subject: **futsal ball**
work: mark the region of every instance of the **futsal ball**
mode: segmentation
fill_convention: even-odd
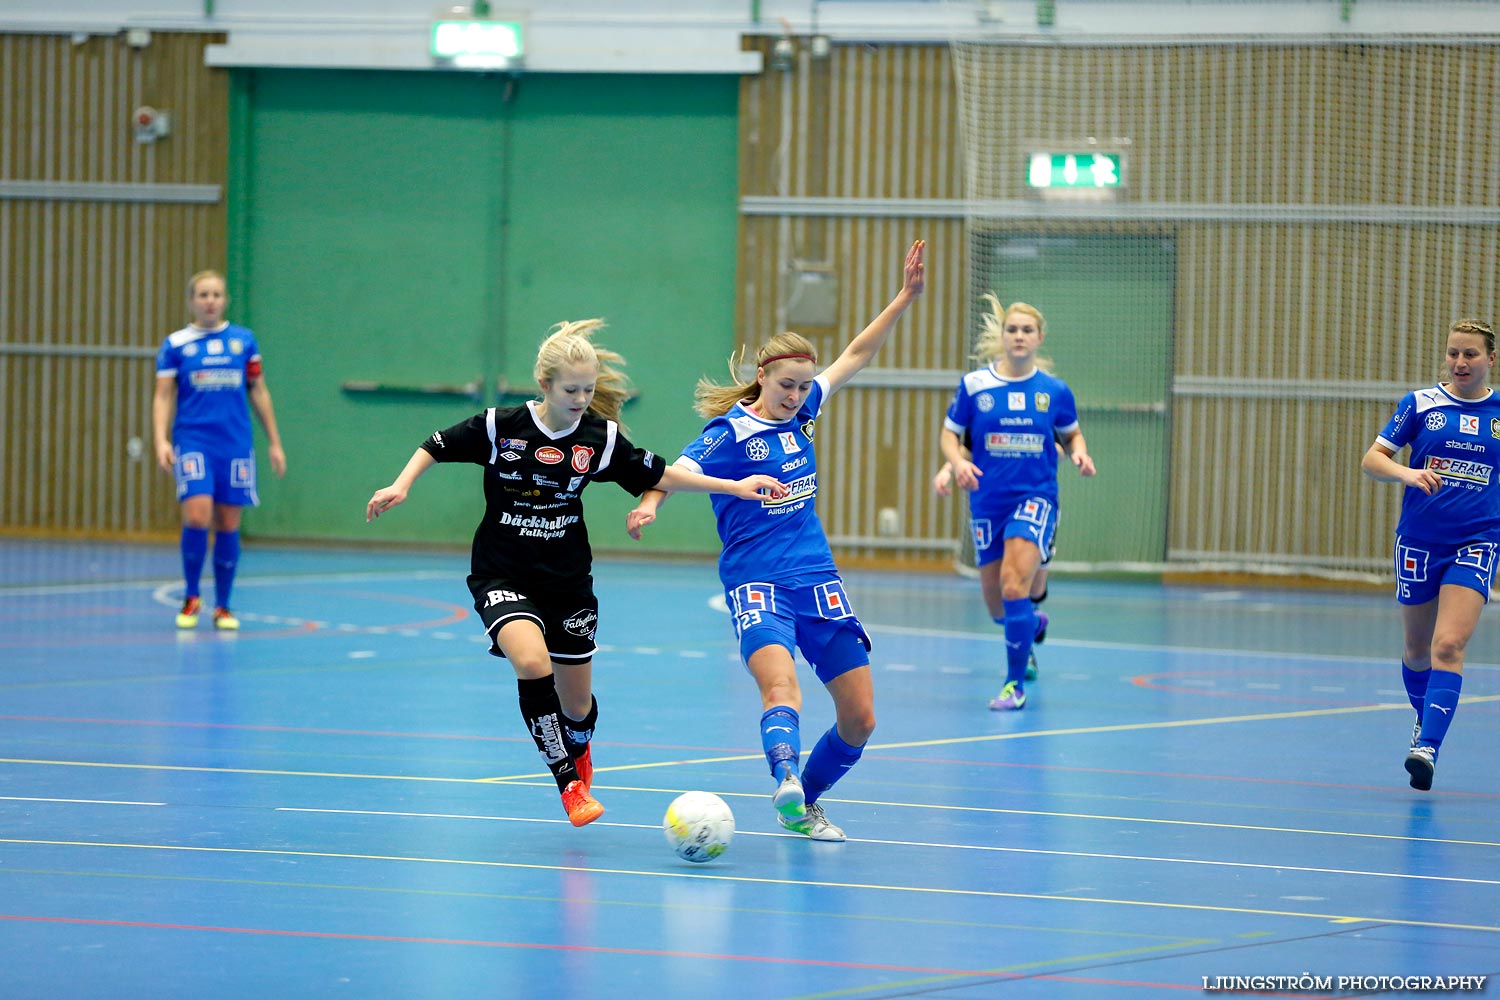
[[[694,863],[708,862],[722,855],[727,849],[734,832],[734,818],[729,806],[723,799],[711,792],[691,791],[678,796],[669,806],[664,816],[663,825],[666,840],[679,857]]]

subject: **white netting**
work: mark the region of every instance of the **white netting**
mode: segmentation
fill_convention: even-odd
[[[1074,390],[1099,477],[1087,481],[1063,467],[1058,565],[1380,576],[1386,567],[1400,490],[1364,480],[1358,461],[1404,391],[1437,381],[1444,331],[1460,316],[1495,320],[1500,252],[1500,137],[1492,110],[1500,103],[1500,49],[1483,45],[1369,41],[1323,45],[1250,40],[1130,45],[1050,44],[978,37],[952,43],[965,146],[971,300],[976,316],[984,291],[1039,306],[1049,329],[1043,351]]]

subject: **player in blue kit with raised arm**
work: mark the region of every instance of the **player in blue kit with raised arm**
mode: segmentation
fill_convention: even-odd
[[[1073,393],[1066,383],[1040,368],[1036,354],[1045,337],[1044,319],[1037,308],[1018,302],[1005,309],[994,295],[985,295],[992,309],[983,316],[983,330],[972,357],[986,366],[964,376],[949,407],[940,435],[941,448],[959,487],[971,491],[971,524],[983,597],[991,617],[1005,629],[1007,681],[989,707],[994,710],[1019,710],[1026,704],[1025,679],[1037,625],[1031,594],[1034,578],[1052,550],[1058,519],[1058,444],[1084,477],[1096,474],[1080,428]],[[972,444],[972,456],[964,447],[965,436]]]
[[[813,424],[829,397],[869,364],[908,307],[924,289],[924,241],[918,240],[905,256],[903,286],[889,305],[819,374],[813,344],[794,332],[778,334],[757,352],[755,380],[740,384],[737,359],[731,360],[732,385],[700,381],[697,392],[698,412],[709,419],[702,436],[688,446],[676,464],[707,475],[738,478],[760,472],[775,476],[789,488],[784,496],[749,500],[718,496],[711,498],[722,544],[719,570],[745,665],[759,687],[762,704],[760,730],[767,761],[778,786],[772,800],[782,827],[819,841],[844,841],[844,831],[830,822],[816,800],[858,761],[875,725],[868,638],[847,597],[815,506],[818,484]],[[799,774],[801,693],[792,651],[799,648],[833,698],[837,721],[819,739]],[[665,492],[652,489],[626,518],[631,537],[652,521]]]
[[[1374,480],[1404,483],[1401,512],[1396,530],[1395,567],[1404,638],[1401,676],[1416,718],[1405,766],[1412,788],[1431,789],[1438,754],[1459,703],[1465,649],[1493,586],[1497,546],[1500,542],[1500,486],[1494,473],[1500,464],[1500,400],[1486,383],[1496,359],[1494,329],[1480,320],[1466,319],[1454,323],[1448,332],[1445,359],[1450,381],[1404,395],[1391,419],[1362,458],[1361,469]],[[1392,457],[1409,445],[1411,458],[1405,466]]]
[[[236,630],[240,626],[229,607],[240,550],[239,531],[243,507],[257,505],[256,469],[249,409],[253,407],[265,430],[272,470],[278,478],[285,474],[285,459],[255,335],[247,328],[228,322],[223,316],[229,301],[223,277],[214,271],[202,271],[190,278],[188,293],[193,319],[189,325],[169,335],[158,352],[152,409],[154,448],[159,467],[175,476],[182,523],[180,545],[185,581],[184,603],[175,620],[180,630],[196,627],[201,609],[200,578],[208,553],[208,528],[214,528],[213,564],[216,590],[215,628]]]

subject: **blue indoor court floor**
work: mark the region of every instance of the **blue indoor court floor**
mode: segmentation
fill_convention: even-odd
[[[1470,648],[1463,699],[1429,793],[1412,791],[1402,765],[1413,719],[1399,681],[1397,609],[1388,594],[1185,586],[1054,577],[1046,608],[1053,622],[1024,712],[988,712],[1002,677],[1003,638],[983,612],[976,582],[948,575],[847,572],[848,594],[871,633],[879,726],[862,762],[821,801],[850,842],[817,844],[780,831],[770,806],[754,686],[739,665],[712,563],[598,560],[601,614],[595,783],[604,818],[574,830],[521,722],[509,665],[488,655],[464,583],[468,553],[246,546],[234,605],[244,624],[238,635],[172,628],[181,588],[175,547],[0,539],[0,997],[10,1000],[329,998],[757,998],[1144,998],[1198,995],[1222,977],[1500,975],[1500,624],[1489,610]],[[705,866],[677,860],[662,838],[661,813],[677,793],[713,790],[733,806],[738,831],[726,856]],[[831,724],[831,703],[805,669],[804,750]],[[1268,995],[1352,996],[1352,989],[1320,988]]]

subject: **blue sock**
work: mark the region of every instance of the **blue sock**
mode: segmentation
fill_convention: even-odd
[[[1436,749],[1440,747],[1457,707],[1462,683],[1462,675],[1456,672],[1433,669],[1430,673],[1422,719],[1420,745],[1429,745]]]
[[[227,532],[221,531],[215,534],[213,561],[217,607],[230,608],[230,596],[234,581],[240,550],[240,539],[238,531]]]
[[[861,758],[863,747],[850,746],[837,734],[836,727],[831,727],[823,735],[810,753],[808,763],[802,776],[806,803],[810,805],[841,778]]]
[[[1413,671],[1402,661],[1402,679],[1409,701],[1416,712],[1420,715],[1424,710],[1425,698],[1429,680],[1432,673],[1431,669],[1423,671]]]
[[[1007,651],[1007,683],[1015,682],[1019,685],[1023,682],[1035,634],[1035,615],[1031,601],[1026,597],[1016,600],[1004,600],[1005,615],[1004,628]]]
[[[797,774],[800,754],[800,722],[798,712],[788,706],[774,706],[763,713],[760,724],[763,747],[772,775],[780,782],[787,774]]]
[[[184,526],[181,532],[180,547],[185,583],[185,597],[196,597],[200,595],[200,580],[207,553],[208,541],[208,529]]]

